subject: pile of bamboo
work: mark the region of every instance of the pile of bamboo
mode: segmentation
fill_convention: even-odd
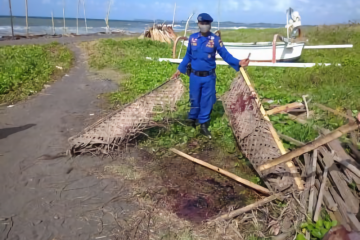
[[[145,31],[144,36],[145,38],[149,38],[152,40],[156,41],[165,42],[171,44],[172,40],[174,43],[177,37],[177,36],[173,29],[171,25],[161,24],[154,24],[151,28]]]
[[[360,126],[351,115],[344,114],[320,104],[313,104],[317,107],[323,110],[328,111],[348,119],[349,123],[331,132],[329,130],[316,126],[312,126],[320,132],[321,136],[313,142],[305,144],[298,141],[287,136],[281,135],[279,137],[301,147],[290,152],[259,167],[258,171],[265,171],[292,159],[300,169],[301,175],[305,182],[305,188],[301,195],[300,202],[305,207],[309,217],[316,223],[319,219],[322,206],[327,211],[332,219],[337,221],[349,231],[360,231],[360,223],[356,216],[359,212],[360,182],[360,153],[357,148],[358,142],[358,137],[356,131]],[[350,154],[345,150],[338,138],[349,133],[351,141],[347,145],[351,150]],[[303,117],[289,114],[290,119],[294,120],[302,124],[307,124],[305,112]],[[352,190],[348,185],[354,185]]]

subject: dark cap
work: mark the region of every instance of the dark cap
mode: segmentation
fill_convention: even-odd
[[[213,19],[209,14],[205,13],[201,13],[200,15],[199,13],[198,19],[197,17],[198,22],[211,22],[209,23],[213,22]]]

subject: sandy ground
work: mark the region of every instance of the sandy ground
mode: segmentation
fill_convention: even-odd
[[[101,100],[96,98],[99,94],[113,90],[117,88],[116,84],[108,80],[89,80],[84,57],[76,46],[70,45],[76,56],[76,62],[74,68],[68,73],[69,77],[64,77],[30,100],[17,104],[13,107],[1,106],[0,111],[0,239],[97,239],[107,239],[118,230],[118,222],[136,207],[124,201],[111,201],[118,197],[127,195],[121,180],[97,178],[92,172],[102,168],[109,160],[102,160],[95,157],[85,157],[70,159],[63,157],[54,159],[38,158],[45,154],[52,155],[62,153],[68,148],[67,139],[82,130],[86,124],[92,122],[101,112]]]

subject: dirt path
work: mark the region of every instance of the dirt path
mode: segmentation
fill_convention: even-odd
[[[100,179],[89,173],[98,169],[109,160],[103,160],[93,157],[69,159],[64,157],[50,160],[37,159],[44,154],[57,154],[66,150],[68,137],[82,130],[87,122],[92,122],[94,117],[100,113],[99,102],[96,97],[100,93],[108,92],[116,88],[115,84],[107,80],[92,81],[88,79],[84,58],[78,48],[71,46],[76,55],[76,63],[74,68],[69,72],[69,76],[56,82],[37,96],[25,102],[16,104],[13,108],[0,107],[0,239],[96,239],[110,239],[111,234],[119,230],[119,222],[133,206],[124,202],[112,200],[118,196],[127,196],[121,181],[113,179]]]

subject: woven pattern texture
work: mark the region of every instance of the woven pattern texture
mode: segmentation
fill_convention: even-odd
[[[109,153],[109,152],[134,138],[144,130],[152,126],[153,126],[153,115],[157,112],[167,111],[175,109],[176,102],[180,99],[184,92],[184,87],[180,78],[168,81],[152,91],[142,96],[131,103],[101,119],[94,124],[88,127],[80,134],[70,138],[69,142],[71,146],[70,154],[77,154],[100,151],[102,153]]]
[[[281,156],[281,153],[270,131],[269,127],[271,123],[265,120],[251,92],[242,75],[240,74],[234,80],[229,91],[222,98],[225,111],[238,144],[242,151],[249,160],[255,169],[271,160]],[[270,185],[273,190],[280,191],[291,186],[294,182],[289,169],[285,164],[281,164],[268,170],[262,172],[258,171],[258,173],[267,184]]]

